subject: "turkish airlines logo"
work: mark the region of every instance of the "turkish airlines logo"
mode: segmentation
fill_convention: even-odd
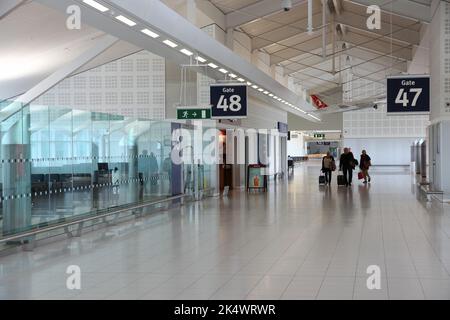
[[[315,105],[318,109],[323,109],[328,107],[328,105],[321,100],[315,95],[311,95],[311,98]]]

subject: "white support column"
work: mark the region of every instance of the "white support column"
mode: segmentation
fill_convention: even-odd
[[[233,28],[229,28],[228,30],[227,28],[226,35],[225,44],[230,50],[234,50],[234,32]]]
[[[446,45],[450,40],[450,36],[446,31],[450,26],[450,3],[443,1],[433,1],[433,7],[434,16],[429,26],[430,30],[430,103],[431,112],[430,116],[432,136],[428,142],[429,153],[430,176],[432,185],[435,189],[443,191],[447,197],[450,193],[450,168],[448,164],[450,160],[450,145],[448,142],[448,137],[450,133],[450,92],[447,88],[450,80],[450,71],[445,62],[450,59],[450,52],[446,49]]]

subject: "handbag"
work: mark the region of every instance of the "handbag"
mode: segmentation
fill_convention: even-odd
[[[358,173],[358,179],[360,180],[364,179],[364,175],[362,171],[361,171],[359,172]]]

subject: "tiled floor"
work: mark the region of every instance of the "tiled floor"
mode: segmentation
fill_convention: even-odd
[[[289,181],[272,185],[269,194],[247,195],[243,192],[232,193],[227,199],[209,199],[153,216],[87,234],[82,237],[38,247],[34,252],[23,252],[0,258],[0,299],[450,299],[450,206],[420,201],[408,169],[394,168],[374,168],[373,173],[373,184],[365,186],[357,181],[351,189],[337,187],[334,180],[332,187],[318,187],[317,180],[319,168],[314,165],[297,167]],[[81,290],[69,291],[66,287],[68,265],[78,265],[81,269]],[[368,265],[378,265],[381,271],[381,290],[368,290],[366,283],[369,276],[366,272]]]

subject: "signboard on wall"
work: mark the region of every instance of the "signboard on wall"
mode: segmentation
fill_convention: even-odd
[[[394,114],[427,113],[430,111],[430,79],[428,75],[420,75],[410,76],[407,75],[403,76],[387,77],[387,114]]]
[[[288,131],[288,125],[287,123],[279,122],[278,123],[278,131],[281,133],[286,133],[287,135]]]
[[[205,119],[210,119],[211,115],[211,112],[209,108],[191,107],[178,107],[177,110],[177,119],[180,120],[186,120]]]
[[[210,88],[211,112],[211,117],[214,119],[228,119],[247,118],[247,86],[240,83],[236,84],[212,84]]]

